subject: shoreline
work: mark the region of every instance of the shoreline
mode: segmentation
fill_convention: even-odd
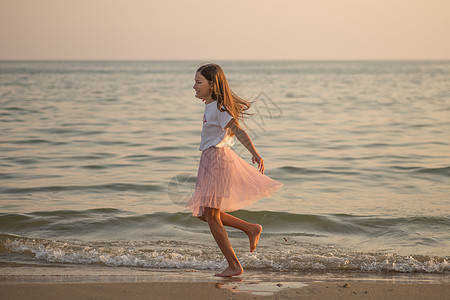
[[[212,276],[220,270],[205,269],[203,270],[193,269],[161,268],[125,267],[113,267],[97,264],[85,264],[49,263],[41,264],[37,263],[20,264],[0,263],[0,283],[16,283],[20,282],[27,283],[43,283],[48,282],[52,283],[95,282],[215,282],[228,279]],[[301,272],[283,271],[263,271],[262,270],[245,270],[244,274],[232,278],[236,278],[248,281],[260,281],[264,282],[277,281],[295,282],[302,281],[324,281],[347,280],[371,282],[416,283],[450,284],[450,278],[447,273],[411,273],[348,271],[337,272],[327,271],[310,271],[306,270]]]
[[[447,274],[398,274],[376,273],[318,273],[262,272],[251,270],[238,277],[220,278],[212,276],[214,270],[153,269],[74,265],[40,266],[3,266],[0,270],[0,293],[3,299],[125,299],[129,298],[140,299],[289,299],[446,299],[450,291],[450,279]]]
[[[348,280],[346,281],[315,281],[303,283],[294,283],[298,286],[287,283],[270,283],[250,282],[246,284],[235,282],[216,283],[212,282],[122,282],[116,283],[108,282],[86,283],[0,283],[0,293],[3,299],[103,299],[125,299],[129,298],[138,299],[231,299],[424,299],[447,299],[450,289],[450,284],[412,283],[362,282]]]

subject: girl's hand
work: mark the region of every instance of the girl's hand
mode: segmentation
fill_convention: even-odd
[[[260,171],[263,175],[264,174],[264,170],[265,170],[264,166],[264,162],[262,158],[263,157],[258,156],[254,156],[253,155],[252,160],[253,165],[256,161],[258,164],[259,173]]]
[[[256,161],[258,164],[258,168],[260,173],[264,174],[264,162],[263,160],[256,150],[250,138],[246,132],[241,128],[234,118],[233,117],[225,127],[226,128],[230,128],[237,138],[247,149],[252,155],[252,161],[253,165]]]

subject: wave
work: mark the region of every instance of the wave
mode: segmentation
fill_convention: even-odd
[[[310,169],[291,166],[286,166],[278,168],[278,169],[288,173],[299,174],[310,175],[319,174],[323,174],[344,175],[354,175],[356,176],[361,174],[360,172],[352,171],[344,171],[349,169],[345,168],[338,168],[343,171],[327,169]]]
[[[414,167],[393,166],[393,169],[398,170],[405,172],[412,172],[418,174],[425,174],[440,175],[448,177],[450,177],[450,166],[444,167],[431,168],[415,167]]]
[[[140,192],[159,191],[164,189],[158,185],[141,185],[137,184],[115,183],[110,184],[96,185],[66,186],[43,186],[39,187],[19,188],[5,188],[0,190],[0,193],[9,194],[35,193],[38,192],[50,192],[73,191],[81,191],[85,192],[88,191],[93,192],[116,191],[131,191]]]
[[[47,263],[96,264],[114,267],[169,268],[184,269],[217,269],[224,268],[226,264],[215,247],[199,244],[169,240],[161,240],[153,242],[129,241],[97,242],[59,241],[30,238],[14,235],[0,234],[0,253],[14,255]],[[269,271],[308,271],[327,272],[340,271],[390,272],[409,273],[417,272],[434,273],[446,273],[450,271],[450,265],[447,258],[418,255],[402,256],[389,253],[369,253],[349,251],[344,251],[330,247],[308,244],[301,247],[282,249],[276,248],[259,250],[252,253],[239,254],[241,262],[245,269]]]
[[[435,168],[420,168],[415,172],[421,173],[425,173],[432,174],[441,175],[445,176],[450,177],[450,165],[449,167]]]
[[[33,145],[38,144],[47,144],[56,146],[69,144],[65,142],[56,142],[44,139],[35,138],[33,139],[14,140],[10,140],[2,141],[2,143],[7,144],[14,144],[18,145],[27,144]]]
[[[253,223],[263,224],[263,244],[268,249],[289,249],[295,253],[309,243],[315,247],[322,245],[333,245],[340,248],[357,249],[365,253],[376,252],[419,255],[437,255],[448,259],[446,250],[448,246],[450,217],[414,216],[410,217],[388,218],[377,216],[357,216],[344,214],[322,215],[295,214],[285,212],[253,211],[240,210],[231,214]],[[143,214],[108,208],[79,211],[68,210],[52,211],[43,211],[28,213],[0,213],[0,235],[24,237],[15,241],[23,243],[29,239],[67,242],[77,240],[90,244],[105,243],[109,246],[110,241],[121,241],[129,243],[140,243],[139,241],[153,242],[161,240],[186,241],[197,241],[196,249],[203,243],[207,244],[212,242],[208,226],[186,212],[171,213],[163,212]],[[232,228],[229,232],[229,237],[243,245],[247,243],[245,235]],[[179,247],[185,249],[184,245]]]
[[[186,230],[204,225],[186,212],[171,213],[165,212],[160,212],[148,214],[142,214],[110,208],[100,208],[81,211],[70,210],[42,211],[27,213],[0,213],[0,232],[7,232],[21,235],[36,230],[40,232],[44,231],[55,232],[64,235],[78,235],[97,231],[103,228],[110,230],[116,226],[132,231],[141,228],[145,230],[157,230],[167,226],[175,227]],[[328,234],[345,234],[375,236],[392,235],[396,233],[400,236],[406,234],[406,228],[413,228],[417,231],[428,228],[434,228],[446,232],[450,223],[450,217],[444,216],[418,216],[391,218],[376,216],[362,216],[343,214],[317,215],[286,213],[288,212],[254,211],[240,210],[231,214],[235,216],[256,223],[263,224],[265,233],[301,233]],[[126,186],[119,185],[114,187],[122,191]],[[73,228],[79,228],[76,232]]]

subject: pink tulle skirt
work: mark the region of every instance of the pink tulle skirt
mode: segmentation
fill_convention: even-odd
[[[279,189],[283,184],[268,177],[246,162],[240,157],[230,148],[213,147],[202,151],[197,177],[195,190],[186,207],[192,210],[193,216],[202,216],[204,212],[204,207],[217,208],[225,212],[235,211],[251,204],[264,197],[269,197]]]

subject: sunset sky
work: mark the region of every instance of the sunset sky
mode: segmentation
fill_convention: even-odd
[[[0,0],[0,59],[149,59],[201,60],[210,59],[226,60],[267,59],[319,60],[384,59],[450,59],[450,0],[272,0],[185,1],[179,0],[156,1],[147,0]]]

